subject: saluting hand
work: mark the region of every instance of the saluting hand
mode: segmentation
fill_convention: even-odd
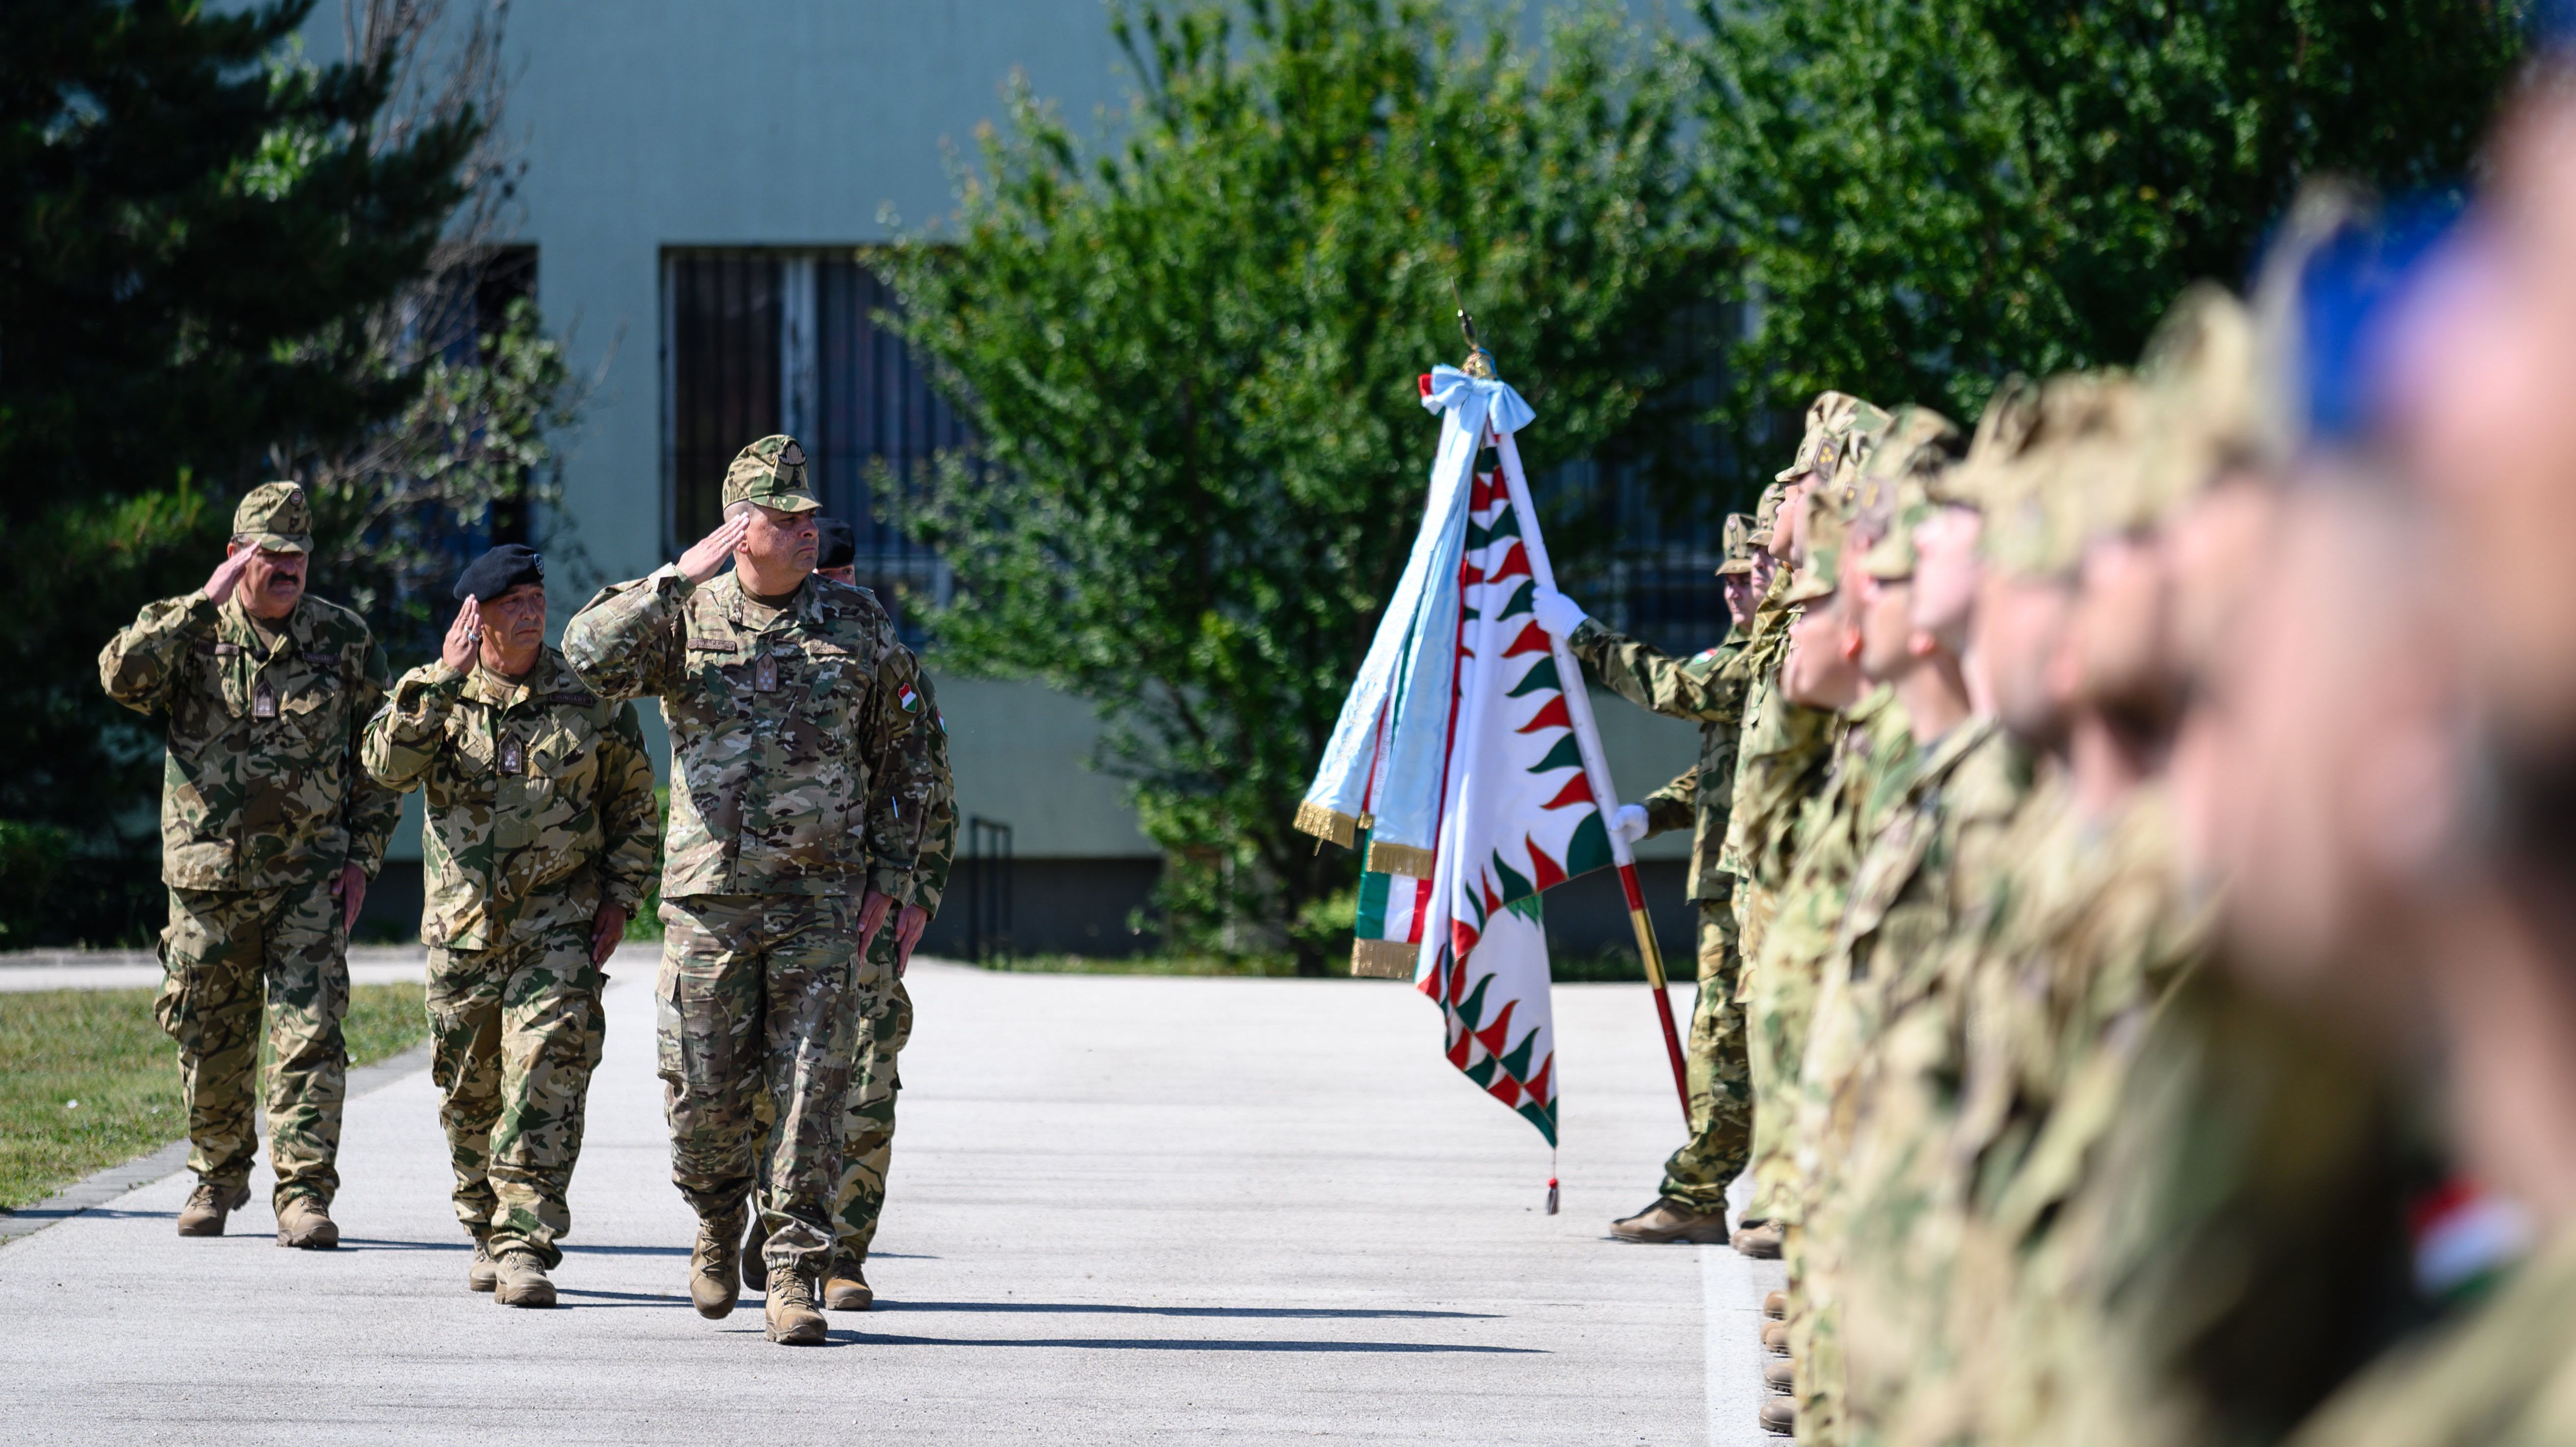
[[[245,546],[230,553],[217,565],[203,589],[204,596],[211,602],[220,605],[232,595],[240,577],[257,553],[257,548]]]
[[[747,512],[722,525],[683,553],[676,564],[680,574],[693,585],[704,583],[718,574],[747,534],[751,515]]]
[[[448,669],[461,673],[470,671],[479,655],[479,644],[482,633],[478,600],[469,596],[463,603],[442,642],[441,661]]]

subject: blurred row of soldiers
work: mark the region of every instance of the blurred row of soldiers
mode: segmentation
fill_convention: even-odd
[[[1927,408],[1818,396],[1794,462],[1727,533],[1732,631],[1720,646],[1679,661],[1605,627],[1560,593],[1539,598],[1539,617],[1627,698],[1704,726],[1702,763],[1618,820],[1629,835],[1690,827],[1701,940],[1691,1130],[1650,1209],[1612,1228],[1631,1241],[1728,1241],[1728,1184],[1750,1171],[1737,1248],[1786,1258],[1788,1288],[1770,1301],[1767,1429],[1832,1444],[2576,1443],[2576,600],[2576,99],[2553,77],[2523,99],[2494,146],[2491,190],[2432,248],[2410,246],[2360,198],[2317,187],[2296,207],[2248,305],[2211,286],[2179,300],[2135,368],[2004,383],[1968,435]]]
[[[724,523],[670,566],[599,592],[549,646],[543,557],[521,545],[497,546],[465,568],[440,658],[388,685],[381,651],[358,615],[305,593],[311,510],[295,483],[263,484],[240,504],[226,558],[200,590],[146,607],[100,654],[102,684],[121,704],[168,717],[162,867],[170,901],[157,1017],[178,1043],[196,1186],[178,1220],[181,1235],[221,1235],[255,1164],[254,1075],[264,1034],[273,1047],[265,1100],[279,1245],[328,1249],[345,1083],[346,943],[409,790],[423,791],[427,1014],[458,1217],[475,1243],[467,1284],[511,1306],[552,1306],[591,1074],[603,1055],[605,964],[657,882],[665,945],[653,999],[675,1182],[700,1219],[689,1290],[702,1315],[728,1315],[744,1286],[762,1289],[771,1341],[820,1342],[824,1308],[866,1310],[873,1298],[862,1271],[882,1205],[910,1001],[899,979],[943,892],[955,839],[945,729],[928,682],[873,594],[853,584],[850,528],[820,516],[797,441],[772,435],[742,450],[723,483]],[[633,698],[658,699],[674,753],[666,823]]]

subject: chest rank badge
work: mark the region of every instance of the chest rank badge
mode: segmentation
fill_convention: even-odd
[[[505,775],[515,775],[521,773],[524,767],[524,758],[521,740],[515,734],[503,736],[500,744],[498,758],[498,770]]]
[[[755,659],[753,667],[753,681],[755,692],[772,693],[778,691],[779,677],[776,657],[768,653],[762,653]]]
[[[252,714],[254,718],[265,720],[275,719],[278,715],[278,698],[270,681],[262,679],[255,686],[252,698]]]

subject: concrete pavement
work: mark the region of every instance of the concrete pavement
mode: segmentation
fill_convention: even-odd
[[[796,1351],[762,1341],[757,1297],[722,1323],[697,1318],[683,1290],[691,1217],[671,1186],[653,1062],[649,951],[630,947],[613,966],[608,1054],[595,1083],[557,1312],[510,1311],[463,1289],[468,1243],[446,1206],[447,1172],[425,1071],[351,1101],[341,1163],[343,1250],[304,1254],[274,1247],[263,1171],[227,1239],[180,1240],[171,1225],[189,1180],[175,1175],[0,1249],[0,1441],[402,1441],[482,1439],[695,1443],[872,1437],[917,1441],[1335,1440],[1586,1443],[1757,1443],[1759,1272],[1724,1248],[1620,1246],[1601,1237],[1606,1220],[1645,1204],[1678,1122],[1649,1004],[1636,987],[1559,986],[1564,1214],[1542,1214],[1549,1153],[1527,1124],[1480,1095],[1439,1057],[1437,1011],[1399,984],[1010,975],[925,963],[912,972],[920,1025],[908,1053],[890,1205],[871,1270],[880,1309],[835,1317],[829,1346]]]

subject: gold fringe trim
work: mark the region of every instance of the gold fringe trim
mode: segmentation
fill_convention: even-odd
[[[1409,980],[1414,976],[1419,947],[1411,943],[1377,939],[1354,939],[1351,972],[1354,977]]]
[[[1373,840],[1368,851],[1366,867],[1368,871],[1428,880],[1433,871],[1434,855],[1431,850],[1393,842]]]
[[[1353,817],[1311,802],[1300,802],[1294,823],[1294,828],[1323,840],[1348,848],[1355,846],[1359,824]]]

